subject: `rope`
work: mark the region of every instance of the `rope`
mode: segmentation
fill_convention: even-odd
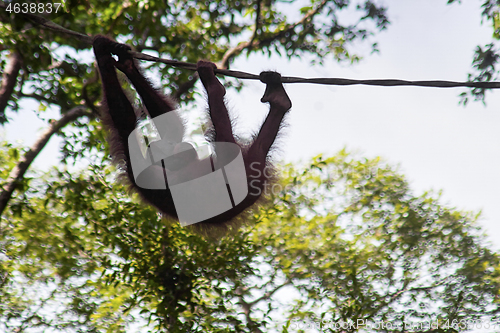
[[[477,88],[496,89],[500,88],[500,82],[462,82],[435,80],[427,81],[412,81],[393,79],[383,79],[361,80],[338,78],[311,78],[291,77],[281,76],[282,83],[306,83],[326,85],[340,85],[344,86],[351,85],[392,86],[408,86],[431,87],[443,88],[464,87]],[[70,30],[69,30],[42,17],[32,14],[21,14],[35,23],[43,26],[49,29],[71,35],[83,42],[88,44],[92,44],[93,37]],[[138,52],[129,51],[134,58],[147,61],[160,62],[175,67],[196,71],[197,67],[196,64],[191,63],[159,58]],[[260,80],[259,75],[238,71],[223,69],[216,69],[214,73],[241,79]],[[7,6],[3,4],[0,4],[0,8]]]
[[[461,82],[436,80],[413,81],[393,79],[380,79],[362,80],[338,78],[312,78],[290,77],[282,76],[281,81],[284,83],[306,83],[326,85],[339,85],[343,86],[352,85],[391,86],[414,86],[427,87],[448,88],[459,87],[488,88],[493,89],[500,88],[500,82]],[[134,58],[147,61],[160,62],[175,67],[196,71],[197,65],[193,63],[183,62],[174,60],[164,59],[137,52],[129,51]],[[245,72],[223,69],[215,69],[216,74],[224,75],[241,79],[260,80],[260,76],[258,75]]]

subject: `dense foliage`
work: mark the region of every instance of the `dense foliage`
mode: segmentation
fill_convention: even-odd
[[[161,220],[152,209],[139,204],[127,195],[125,189],[113,182],[111,168],[98,168],[78,174],[56,173],[42,177],[43,183],[31,185],[24,203],[25,209],[16,216],[8,214],[2,225],[2,263],[1,324],[7,331],[31,327],[33,331],[47,326],[62,331],[130,332],[147,323],[152,331],[184,332],[259,332],[297,332],[298,328],[319,327],[335,329],[335,324],[364,323],[366,329],[384,322],[395,326],[384,331],[401,331],[396,324],[421,325],[426,322],[438,323],[448,331],[458,331],[459,324],[495,323],[500,312],[498,293],[500,286],[499,256],[484,246],[484,240],[475,224],[476,216],[446,208],[433,195],[413,196],[404,178],[378,160],[355,159],[344,152],[330,158],[316,158],[310,165],[297,169],[291,166],[284,167],[282,182],[269,189],[272,201],[263,207],[239,234],[211,242],[171,222]],[[11,159],[3,149],[2,159]]]

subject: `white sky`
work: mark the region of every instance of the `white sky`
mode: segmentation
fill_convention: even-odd
[[[484,212],[480,221],[497,249],[500,245],[500,213],[500,169],[500,93],[487,93],[486,108],[479,102],[470,102],[467,107],[458,106],[459,93],[466,90],[410,87],[326,86],[307,84],[288,84],[286,88],[294,104],[288,119],[289,126],[282,141],[283,159],[287,161],[305,160],[320,153],[333,154],[344,147],[370,157],[381,156],[393,165],[399,164],[417,195],[429,190],[443,190],[442,202],[460,209]],[[285,76],[318,77],[338,77],[360,79],[390,78],[413,80],[441,80],[466,81],[476,46],[491,43],[492,28],[487,25],[481,26],[480,1],[469,1],[459,5],[445,6],[446,1],[424,0],[387,0],[388,14],[392,23],[386,31],[375,37],[379,44],[380,54],[367,55],[358,65],[350,66],[327,61],[324,67],[311,67],[307,61],[294,60],[291,64],[281,59],[255,55],[248,59],[240,58],[231,68],[254,73],[270,69],[278,70]],[[256,128],[266,113],[267,107],[259,102],[264,89],[263,84],[251,81],[240,95],[229,95],[230,104],[238,115],[238,122],[244,133],[249,128]]]
[[[500,176],[499,172],[500,158],[500,93],[488,93],[485,108],[482,103],[472,102],[465,108],[458,105],[458,94],[466,90],[410,87],[366,87],[360,86],[340,87],[300,84],[290,84],[286,88],[294,104],[288,119],[289,126],[282,140],[282,158],[286,161],[306,160],[320,153],[333,154],[344,147],[352,151],[356,150],[369,157],[381,156],[392,164],[400,166],[417,195],[429,190],[443,190],[443,203],[463,210],[482,211],[481,223],[496,248],[500,248],[500,219],[499,202]],[[327,61],[324,67],[311,67],[306,59],[289,62],[275,57],[253,55],[249,58],[240,57],[231,68],[257,74],[262,70],[278,70],[285,76],[318,77],[337,77],[367,79],[374,78],[391,78],[413,80],[442,80],[465,81],[470,70],[474,47],[491,42],[492,29],[487,25],[481,26],[480,1],[469,1],[460,5],[446,6],[445,1],[425,0],[386,0],[389,18],[392,22],[387,31],[374,37],[379,43],[380,54],[370,55],[364,51],[365,60],[355,66],[341,65],[333,61]],[[240,94],[228,93],[229,104],[238,118],[238,128],[245,133],[258,127],[268,108],[259,102],[264,89],[263,83],[248,82]],[[20,140],[29,146],[46,125],[29,111],[39,106],[31,101],[18,115],[8,114],[14,121],[3,129],[9,141]],[[34,165],[45,168],[57,163],[59,141],[53,139],[36,160]]]

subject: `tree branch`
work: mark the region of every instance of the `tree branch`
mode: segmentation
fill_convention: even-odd
[[[304,17],[295,23],[290,25],[286,28],[282,30],[277,32],[272,36],[260,41],[260,44],[267,44],[275,40],[289,32],[293,30],[298,26],[303,25],[309,20],[311,19],[322,10],[325,5],[327,4],[328,0],[323,0],[315,9],[311,9],[309,12],[304,15]]]
[[[248,327],[254,332],[259,333],[264,333],[256,326],[257,324],[252,320],[251,316],[251,311],[253,306],[263,300],[266,300],[271,298],[273,294],[283,287],[288,285],[291,283],[291,279],[286,279],[283,283],[277,286],[260,297],[256,299],[251,302],[246,302],[244,299],[244,291],[237,293],[239,299],[239,303],[242,307],[246,318]],[[273,278],[269,281],[264,286],[273,281]]]
[[[50,125],[20,160],[18,164],[12,169],[0,195],[0,216],[4,211],[16,188],[23,178],[30,165],[46,145],[52,136],[69,123],[83,116],[91,116],[92,113],[82,106],[77,106],[65,114],[57,121],[52,121]]]
[[[297,26],[305,24],[309,20],[313,17],[320,12],[320,11],[326,4],[329,0],[323,0],[316,8],[311,10],[307,13],[300,20],[293,24],[287,26],[285,29],[275,32],[265,39],[260,41],[256,41],[258,25],[258,21],[260,20],[260,1],[258,2],[258,6],[256,18],[255,28],[252,36],[250,40],[246,42],[241,42],[235,47],[227,51],[224,55],[220,63],[221,64],[220,68],[225,69],[229,68],[229,61],[236,56],[246,49],[250,50],[257,47],[257,48],[263,45],[268,44],[277,39],[296,28]]]
[[[253,331],[251,332],[260,333],[264,333],[255,325],[257,325],[252,319],[250,315],[251,313],[251,306],[249,303],[245,302],[242,295],[240,296],[239,297],[239,302],[242,307],[243,308],[247,323],[247,326]]]
[[[252,44],[257,37],[260,26],[259,26],[261,14],[262,6],[262,0],[258,0],[257,3],[256,15],[255,22],[254,30],[252,36],[250,40],[250,45],[252,45]]]
[[[266,300],[272,297],[272,295],[278,291],[280,289],[290,284],[291,282],[292,281],[287,279],[285,282],[277,286],[273,289],[272,290],[267,292],[262,296],[249,303],[247,303],[251,306],[252,306],[263,300]]]
[[[5,70],[2,76],[2,80],[0,83],[0,123],[2,123],[2,119],[4,118],[5,112],[8,102],[14,90],[22,63],[22,59],[21,54],[17,51],[13,51],[10,55],[9,60],[5,68]]]
[[[45,97],[37,94],[35,93],[26,94],[21,92],[20,94],[19,92],[19,96],[22,97],[28,98],[32,98],[38,101],[44,101],[51,104],[55,103],[55,101]]]
[[[408,284],[407,282],[406,286],[399,290],[391,294],[386,295],[384,298],[388,296],[390,297],[390,299],[386,304],[392,303],[394,301],[407,292],[424,291],[430,290],[438,287],[446,283],[446,281],[452,276],[448,276],[433,284],[429,286],[425,286],[408,288]]]

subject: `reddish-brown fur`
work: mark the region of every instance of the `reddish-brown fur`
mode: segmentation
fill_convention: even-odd
[[[136,185],[132,173],[128,145],[129,134],[135,129],[137,121],[136,112],[121,88],[115,69],[116,67],[127,76],[141,98],[149,116],[153,118],[175,109],[175,104],[167,97],[155,90],[145,77],[141,73],[132,57],[128,54],[129,46],[117,43],[103,36],[96,36],[93,45],[101,77],[105,104],[102,120],[110,132],[111,149],[115,159],[122,163],[132,185],[144,199],[164,214],[177,219],[176,212],[170,190],[150,190],[141,188]],[[270,111],[253,142],[243,148],[243,157],[247,175],[247,185],[252,180],[252,189],[244,200],[229,211],[194,225],[198,230],[214,235],[222,233],[235,223],[235,218],[239,216],[257,201],[270,180],[269,173],[263,171],[268,166],[268,155],[282,124],[285,114],[291,107],[291,102],[282,85],[280,74],[273,72],[262,72],[261,79],[267,86],[261,101],[270,103]],[[198,64],[198,73],[207,93],[210,117],[213,125],[213,141],[218,142],[231,142],[242,146],[234,137],[231,122],[224,101],[225,89],[214,74],[215,65],[201,60]],[[118,62],[113,58],[112,54],[118,55]]]

